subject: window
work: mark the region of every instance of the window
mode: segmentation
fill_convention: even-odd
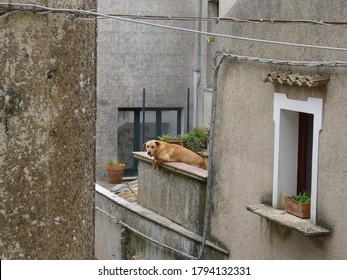
[[[124,176],[134,176],[137,172],[137,163],[133,156],[132,151],[141,151],[143,142],[142,137],[143,137],[142,109],[138,108],[119,108],[118,113],[118,143],[117,147],[118,155],[118,160],[120,160],[127,164]],[[144,136],[146,141],[151,139],[155,139],[162,134],[169,134],[176,135],[181,133],[181,108],[146,108],[145,113],[145,131]]]
[[[317,179],[318,165],[318,149],[319,133],[321,129],[322,117],[322,99],[314,98],[310,98],[306,101],[301,101],[289,99],[285,94],[276,93],[274,97],[274,111],[275,133],[273,191],[273,208],[283,208],[283,197],[297,194],[298,192],[309,191],[311,194],[311,215],[310,219],[312,224],[316,224]]]

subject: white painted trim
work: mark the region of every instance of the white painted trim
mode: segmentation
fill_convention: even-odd
[[[287,181],[288,171],[286,164],[287,159],[285,154],[290,150],[283,148],[286,142],[297,141],[297,134],[289,131],[283,131],[283,126],[292,124],[292,128],[295,127],[295,121],[291,121],[290,118],[292,118],[291,113],[283,110],[314,114],[312,158],[312,170],[311,193],[311,223],[316,224],[317,187],[318,167],[318,160],[319,134],[322,124],[322,118],[323,100],[319,98],[308,98],[307,101],[303,101],[288,99],[286,95],[281,93],[275,93],[274,98],[274,114],[273,116],[275,124],[274,155],[273,193],[273,199],[272,203],[274,208],[279,208],[282,204],[282,199],[283,195],[292,195],[289,193],[293,192],[293,187],[291,188],[287,185],[282,186],[280,182],[283,182]],[[293,144],[291,148],[295,147],[295,143]]]

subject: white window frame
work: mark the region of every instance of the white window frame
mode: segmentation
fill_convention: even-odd
[[[283,197],[288,196],[295,195],[297,187],[297,175],[298,117],[298,112],[313,114],[313,126],[312,168],[311,195],[311,211],[310,222],[315,225],[316,221],[317,191],[318,161],[319,134],[322,126],[323,99],[319,98],[313,98],[309,97],[306,101],[295,100],[287,98],[286,94],[280,93],[275,93],[274,98],[274,113],[273,117],[275,124],[274,155],[273,193],[273,198],[272,203],[274,208],[283,208]]]

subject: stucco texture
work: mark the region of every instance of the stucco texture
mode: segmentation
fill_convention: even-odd
[[[1,62],[0,73],[0,112],[0,224],[1,231],[0,242],[0,259],[94,259],[94,209],[96,94],[96,44],[95,21],[78,20],[61,13],[40,15],[28,13],[17,13],[0,19],[0,58]],[[33,1],[39,4],[44,4],[55,7],[69,7],[87,9],[96,9],[96,1],[37,1]],[[11,109],[6,108],[7,98],[11,98]]]
[[[211,236],[225,245],[230,253],[230,259],[347,259],[347,241],[345,234],[347,229],[346,216],[346,183],[347,149],[346,104],[347,71],[343,68],[319,68],[295,67],[239,62],[228,60],[220,70],[218,81],[217,113],[213,161],[214,165],[213,192],[213,209],[211,219]],[[274,162],[274,142],[273,101],[275,92],[286,93],[288,98],[305,100],[309,97],[323,98],[323,113],[322,128],[319,138],[317,224],[332,231],[328,236],[310,238],[246,211],[246,205],[265,203],[271,206]],[[332,20],[342,20],[347,12],[346,1],[336,1],[332,3],[325,1],[311,1],[303,3],[299,1],[267,1],[237,1],[227,15],[240,18],[293,19]],[[341,47],[345,47],[345,41],[347,37],[346,28],[342,26],[270,24],[225,24],[221,24],[220,31],[235,35],[264,39]],[[222,40],[218,39],[220,49],[237,54],[268,58],[294,60],[347,60],[347,52],[270,45],[248,42]],[[303,74],[316,74],[330,78],[327,86],[314,89],[275,85],[262,82],[262,78],[271,72],[280,70]]]

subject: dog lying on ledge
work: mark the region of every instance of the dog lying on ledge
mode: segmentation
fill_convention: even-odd
[[[153,157],[152,162],[153,168],[156,169],[160,163],[167,162],[181,162],[201,168],[206,170],[206,165],[205,161],[202,157],[190,150],[182,146],[175,144],[171,144],[166,142],[154,140],[150,140],[143,144],[143,150],[144,148],[149,156]]]

